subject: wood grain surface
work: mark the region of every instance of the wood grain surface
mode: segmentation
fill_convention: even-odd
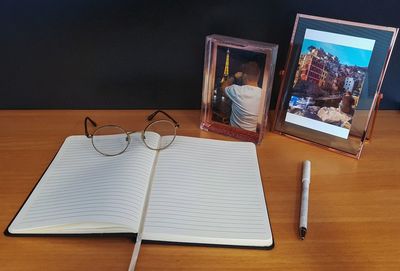
[[[366,143],[360,161],[273,133],[268,131],[263,141],[257,148],[264,189],[275,241],[275,249],[264,250],[157,244],[143,244],[136,270],[399,270],[400,261],[400,111],[381,111],[378,115],[372,140]],[[115,123],[129,130],[140,130],[146,125],[145,117],[151,110],[120,110],[116,111],[96,110],[2,110],[0,114],[0,228],[5,230],[46,168],[66,137],[73,134],[83,134],[83,118],[89,115],[100,124]],[[9,237],[0,235],[0,270],[127,270],[134,245],[133,241],[122,237]],[[309,211],[309,231],[305,241],[298,240],[299,207],[301,188],[301,162],[307,159],[312,160],[312,166]],[[199,110],[171,110],[167,111],[182,124],[178,134],[199,137],[234,140],[227,137],[199,130],[200,114]]]

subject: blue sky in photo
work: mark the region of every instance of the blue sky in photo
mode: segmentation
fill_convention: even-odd
[[[322,48],[326,52],[338,57],[341,64],[347,64],[345,65],[364,67],[368,67],[372,53],[372,51],[351,47],[318,41],[308,39],[304,39],[301,52],[302,54],[307,52],[309,46],[313,46],[317,48]]]

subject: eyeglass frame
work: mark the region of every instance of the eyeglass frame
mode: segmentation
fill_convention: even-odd
[[[130,144],[131,140],[130,135],[136,132],[136,131],[127,132],[125,129],[118,125],[112,124],[108,124],[97,127],[97,123],[89,117],[87,116],[84,121],[84,128],[86,137],[91,139],[91,142],[96,151],[103,155],[108,156],[116,156],[121,154],[126,151]],[[176,129],[180,127],[179,123],[172,117],[169,114],[162,110],[157,110],[145,118],[151,123],[148,123],[141,133],[141,138],[144,143],[146,147],[152,150],[161,150],[165,149],[171,145],[175,139],[176,135]],[[127,139],[128,143],[124,149],[118,153],[114,154],[108,154],[101,151],[96,147],[93,141],[93,137],[94,137],[97,131],[106,127],[113,127],[119,129],[127,135]],[[145,140],[145,133],[148,128],[155,123],[160,122],[164,122],[162,121],[166,121],[173,124],[174,130],[174,136],[170,143],[165,146],[161,148],[154,148],[148,145]],[[169,120],[164,119],[152,121],[158,113],[164,114]],[[92,134],[88,132],[88,122],[89,122],[96,128]]]

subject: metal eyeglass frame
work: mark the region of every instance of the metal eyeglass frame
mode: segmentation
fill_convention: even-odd
[[[112,124],[104,125],[97,127],[97,123],[90,118],[91,117],[86,117],[84,121],[84,125],[85,133],[86,137],[91,139],[91,142],[96,151],[103,155],[108,156],[115,156],[121,154],[126,151],[131,141],[130,135],[136,131],[128,132],[120,126]],[[141,138],[144,143],[146,147],[152,150],[160,150],[164,149],[168,147],[172,144],[176,137],[176,129],[179,128],[179,123],[167,113],[161,110],[157,110],[149,115],[146,119],[151,122],[145,127],[141,133]],[[125,148],[120,152],[115,154],[111,154],[105,153],[99,150],[95,145],[93,141],[93,137],[95,136],[97,131],[106,127],[110,127],[120,129],[123,133],[127,135],[126,139],[128,142]],[[145,133],[147,129],[155,124],[161,122],[167,122],[171,124],[174,129],[174,135],[170,143],[165,146],[161,148],[155,148],[148,145],[145,140]],[[169,120],[164,119],[152,121],[158,113],[164,114]],[[88,131],[88,121],[96,128],[91,135]]]

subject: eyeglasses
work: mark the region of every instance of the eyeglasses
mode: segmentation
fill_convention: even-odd
[[[117,125],[110,124],[97,127],[97,123],[87,116],[84,121],[85,133],[86,137],[91,139],[92,144],[96,151],[105,156],[115,156],[121,154],[126,151],[131,141],[131,135],[135,132],[129,132]],[[152,150],[161,150],[170,146],[173,142],[176,136],[176,131],[179,126],[178,122],[165,112],[161,110],[157,110],[148,116],[146,120],[151,121],[144,129],[141,133],[141,138],[146,147]],[[158,113],[161,113],[169,119],[163,119],[152,121]],[[88,131],[88,123],[92,124],[96,128],[91,135]]]

